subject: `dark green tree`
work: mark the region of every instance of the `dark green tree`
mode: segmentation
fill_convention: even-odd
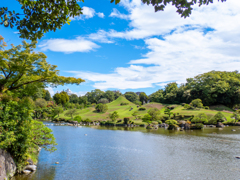
[[[115,100],[115,93],[113,91],[107,90],[109,91],[106,91],[103,95],[104,98],[108,99],[109,102],[113,102],[111,101]]]
[[[124,95],[126,99],[130,101],[130,102],[134,102],[138,100],[139,100],[139,98],[137,94],[133,92],[126,92]]]
[[[145,94],[147,93],[141,92],[139,95],[139,100],[143,103],[141,104],[147,103],[148,99],[149,99],[147,95]]]

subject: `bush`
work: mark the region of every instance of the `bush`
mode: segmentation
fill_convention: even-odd
[[[204,106],[204,109],[209,109],[209,106]]]
[[[181,103],[182,107],[183,106],[187,103]]]
[[[101,98],[98,102],[98,104],[103,103],[101,104],[105,104],[109,103],[109,100],[107,98]]]
[[[122,121],[123,120],[118,120],[117,123],[121,123]]]
[[[108,106],[105,104],[99,103],[101,104],[97,104],[95,108],[97,111],[98,112],[106,112],[108,110]]]
[[[141,107],[137,110],[142,111],[146,110],[146,108],[145,107]]]
[[[119,105],[123,106],[124,105],[128,105],[130,103],[123,102]]]
[[[159,119],[158,124],[162,124],[162,121],[160,120]]]
[[[82,120],[81,116],[75,116],[74,119],[74,121],[81,122]]]
[[[179,119],[182,120],[184,119],[184,115],[179,115]]]
[[[124,119],[124,124],[130,124],[130,118],[126,117]]]

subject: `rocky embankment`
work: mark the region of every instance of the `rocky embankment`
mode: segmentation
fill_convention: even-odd
[[[15,174],[16,170],[16,165],[13,159],[9,153],[7,151],[0,149],[0,180],[6,180],[13,176]]]

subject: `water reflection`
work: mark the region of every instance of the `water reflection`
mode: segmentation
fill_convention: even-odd
[[[233,127],[227,127],[222,130],[215,128],[205,128],[204,130],[184,131],[170,131],[163,128],[156,130],[148,130],[144,128],[136,127],[87,127],[79,128],[73,127],[51,126],[58,143],[58,150],[51,154],[45,151],[41,151],[39,158],[38,169],[36,173],[30,176],[17,176],[15,180],[62,180],[69,179],[73,180],[86,179],[239,179],[240,172],[239,169],[240,161],[234,157],[239,155],[240,143],[239,145],[240,135],[240,129],[235,127],[236,131],[232,132]],[[55,165],[56,160],[61,164]]]

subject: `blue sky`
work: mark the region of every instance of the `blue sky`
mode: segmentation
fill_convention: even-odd
[[[141,0],[122,0],[119,5],[110,4],[110,0],[92,1],[87,0],[83,3],[79,3],[83,10],[83,15],[76,17],[72,20],[70,25],[64,25],[59,31],[46,33],[38,44],[37,51],[42,51],[48,56],[47,60],[51,64],[57,65],[61,75],[79,77],[87,81],[78,86],[74,85],[60,86],[54,89],[49,88],[50,94],[69,88],[78,95],[82,95],[88,91],[98,88],[102,90],[119,90],[123,93],[127,91],[143,91],[149,94],[163,87],[169,82],[185,83],[186,78],[193,77],[199,74],[213,70],[230,71],[239,70],[240,60],[240,25],[239,21],[240,17],[240,2],[237,0],[233,0],[222,3],[216,1],[208,6],[195,7],[190,18],[183,19],[176,13],[176,9],[169,5],[164,12],[159,12],[155,13],[153,7],[141,4]],[[20,44],[22,40],[18,36],[16,29],[5,28],[0,25],[0,33],[9,44]],[[1,6],[5,6],[20,11],[18,3],[16,0],[1,1]]]

